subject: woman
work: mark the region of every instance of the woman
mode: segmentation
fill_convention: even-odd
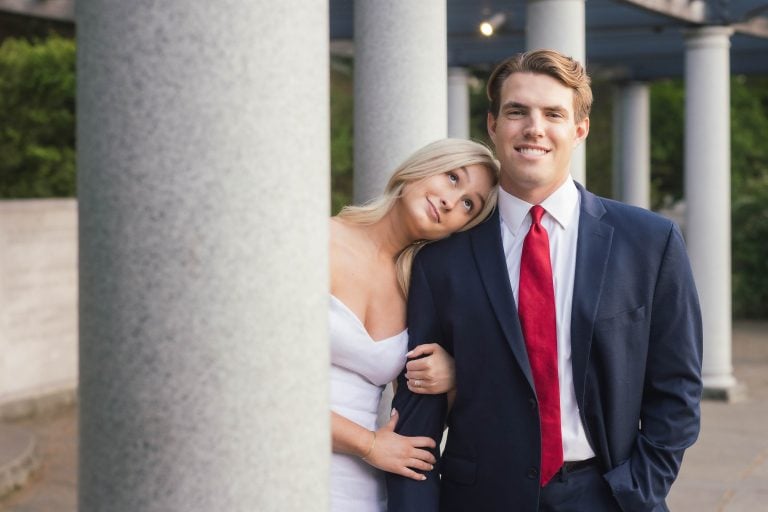
[[[330,223],[331,300],[330,305],[330,333],[332,350],[331,391],[333,453],[331,471],[331,497],[333,512],[380,512],[386,509],[383,470],[419,480],[426,478],[416,470],[430,470],[435,460],[429,449],[436,447],[431,438],[400,436],[393,431],[397,421],[396,410],[388,423],[376,431],[376,414],[384,385],[396,378],[406,360],[407,341],[406,320],[406,299],[411,263],[420,246],[427,242],[446,237],[454,232],[471,228],[486,218],[495,205],[498,167],[489,150],[480,144],[459,139],[445,139],[428,145],[416,152],[395,171],[381,197],[363,206],[344,208]],[[408,357],[428,356],[410,362],[408,368],[409,388],[415,392],[438,393],[449,391],[453,384],[453,361],[437,344],[418,346]]]

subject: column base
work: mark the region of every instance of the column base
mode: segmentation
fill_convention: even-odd
[[[25,429],[0,424],[0,498],[24,486],[41,465],[42,461],[35,435]]]
[[[723,386],[705,385],[703,390],[702,399],[704,400],[721,401],[731,403],[744,401],[748,398],[747,387],[743,382],[734,381],[729,385]]]

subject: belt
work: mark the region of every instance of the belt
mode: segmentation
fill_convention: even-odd
[[[561,475],[565,475],[588,467],[597,466],[598,463],[596,458],[594,457],[589,459],[577,461],[565,461],[560,469],[558,473]]]

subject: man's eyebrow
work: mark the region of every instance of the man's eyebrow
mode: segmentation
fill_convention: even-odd
[[[529,109],[529,106],[519,102],[511,101],[504,104],[501,108],[502,110],[510,108],[514,108]],[[550,112],[555,112],[566,113],[569,111],[566,107],[559,105],[548,106],[542,107],[542,111],[543,110]]]
[[[568,109],[562,106],[558,105],[555,105],[553,106],[544,107],[544,110],[551,112],[556,112],[568,114]]]
[[[528,108],[528,106],[519,102],[511,101],[502,105],[501,109],[514,108]]]

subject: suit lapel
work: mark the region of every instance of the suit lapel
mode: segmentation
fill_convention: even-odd
[[[534,384],[520,325],[516,306],[510,284],[501,238],[499,214],[497,209],[488,219],[470,232],[473,251],[482,281],[506,339],[517,361],[533,390]]]
[[[571,325],[571,344],[573,375],[577,401],[583,408],[586,371],[598,305],[603,288],[607,264],[612,243],[613,227],[601,220],[606,210],[598,198],[577,184],[581,197],[579,229],[576,256]]]

